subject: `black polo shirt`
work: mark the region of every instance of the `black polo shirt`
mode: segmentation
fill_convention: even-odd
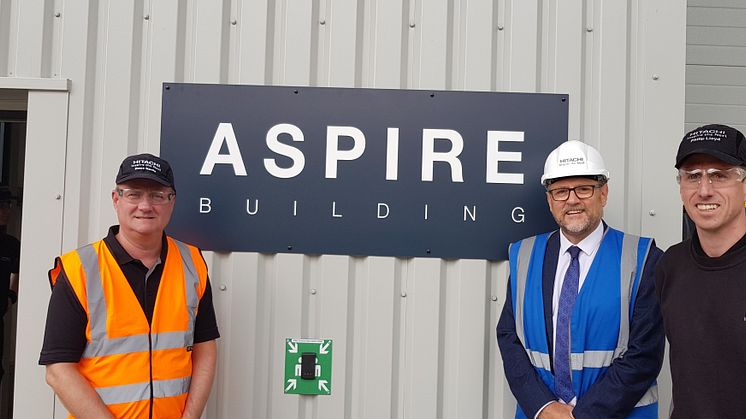
[[[48,309],[45,333],[39,364],[45,365],[63,362],[79,362],[86,346],[86,337],[87,315],[75,294],[63,269],[60,273],[52,292]],[[119,226],[112,226],[104,242],[127,279],[150,324],[163,270],[163,263],[166,259],[168,247],[164,233],[160,261],[154,268],[148,276],[148,268],[140,261],[131,257],[118,242],[115,237],[119,230]],[[205,292],[200,300],[195,321],[194,344],[217,339],[219,335],[212,299],[211,287],[208,276]]]

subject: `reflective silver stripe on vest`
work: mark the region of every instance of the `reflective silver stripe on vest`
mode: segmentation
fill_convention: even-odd
[[[608,367],[612,362],[615,357],[615,351],[608,351],[591,350],[581,353],[571,353],[571,368],[574,370],[581,370],[584,368],[601,368]]]
[[[583,353],[571,353],[571,368],[574,370],[581,370],[585,368],[604,368],[609,366],[618,355],[615,351],[598,351],[590,350]],[[551,371],[550,359],[548,354],[537,351],[527,349],[526,352],[533,366],[547,371]]]
[[[136,352],[147,352],[150,348],[147,334],[139,334],[125,337],[106,339],[90,342],[86,348],[86,352],[93,354],[105,354],[109,355],[122,354]],[[152,350],[160,350],[182,348],[186,346],[186,332],[164,332],[159,334],[152,334],[151,338]],[[102,356],[100,355],[91,355],[94,356]]]
[[[518,253],[517,270],[517,274],[518,278],[512,279],[515,283],[516,291],[516,301],[514,305],[514,314],[516,321],[516,333],[521,342],[526,342],[524,328],[523,313],[525,290],[527,281],[529,264],[533,250],[536,237],[533,236],[522,240]]]
[[[90,326],[91,340],[86,346],[82,358],[89,358],[127,353],[148,351],[152,346],[152,350],[161,350],[185,347],[193,345],[194,325],[198,301],[197,290],[199,279],[189,249],[185,244],[175,240],[184,267],[185,283],[189,321],[187,331],[167,332],[151,335],[151,345],[146,334],[139,334],[117,338],[108,338],[106,326],[108,313],[101,280],[98,256],[93,245],[87,245],[77,250],[86,276],[86,287]]]
[[[108,405],[123,403],[131,403],[150,399],[150,382],[142,382],[133,384],[97,388],[96,391],[104,403]],[[175,397],[189,392],[191,377],[167,380],[153,380],[153,398],[160,398]]]
[[[83,358],[88,358],[106,355],[112,355],[139,352],[147,352],[149,349],[148,334],[139,334],[125,337],[109,339],[105,338],[89,342],[84,351]]]
[[[175,239],[174,241],[181,255],[184,272],[186,293],[186,301],[188,309],[190,327],[185,337],[185,346],[192,346],[194,339],[194,327],[196,316],[196,312],[199,301],[197,291],[199,284],[199,277],[190,251],[188,245]]]
[[[621,354],[626,353],[629,336],[629,309],[632,290],[637,269],[637,252],[639,237],[624,234],[622,242],[622,250],[620,270],[620,294],[621,298],[620,305],[620,324],[617,345],[617,351]]]
[[[132,384],[97,388],[95,389],[102,401],[107,405],[122,403],[130,403],[150,399],[150,382],[143,382]]]
[[[157,334],[152,334],[152,346],[153,350],[160,350],[182,348],[192,345],[193,339],[187,342],[186,338],[191,334],[184,332],[164,332]]]
[[[82,266],[86,276],[86,288],[91,338],[93,342],[105,340],[107,336],[106,330],[107,314],[106,302],[103,293],[103,289],[101,285],[100,268],[99,270],[98,256],[92,244],[89,244],[77,250]],[[86,357],[85,351],[83,357]]]
[[[551,367],[550,358],[548,354],[537,351],[526,349],[527,354],[531,362],[534,367],[541,368],[547,371],[551,371]]]
[[[188,393],[190,388],[191,376],[182,378],[167,380],[157,380],[153,381],[153,392],[154,398],[162,398],[173,397]]]

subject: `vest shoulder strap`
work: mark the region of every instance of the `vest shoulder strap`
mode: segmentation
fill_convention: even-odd
[[[99,241],[83,246],[75,250],[65,253],[55,259],[55,267],[48,272],[50,284],[53,288],[56,284],[63,271],[71,287],[79,301],[85,310],[87,310],[86,271],[86,267],[83,259],[86,257],[95,257],[103,244],[103,239]]]
[[[174,245],[178,250],[184,264],[185,271],[194,274],[198,280],[197,289],[198,299],[201,299],[205,291],[207,282],[208,272],[206,263],[201,253],[200,249],[195,246],[180,241],[171,237],[167,237],[168,241]]]

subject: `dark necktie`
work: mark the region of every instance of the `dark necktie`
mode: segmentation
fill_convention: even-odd
[[[556,328],[556,338],[554,355],[555,385],[555,393],[566,402],[570,402],[575,396],[572,384],[571,373],[571,346],[570,325],[574,306],[578,293],[580,271],[578,257],[581,249],[576,246],[572,246],[567,250],[571,256],[571,261],[565,275],[560,295]]]

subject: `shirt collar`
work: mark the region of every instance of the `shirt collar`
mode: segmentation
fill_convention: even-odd
[[[135,261],[125,250],[118,241],[115,236],[119,231],[119,225],[110,226],[107,236],[104,238],[104,242],[112,254],[118,265],[123,265]],[[162,238],[162,247],[160,257],[160,261],[162,262],[166,260],[168,244],[165,232],[164,231]]]
[[[604,222],[601,222],[594,231],[589,234],[589,235],[576,245],[570,242],[560,230],[560,256],[564,255],[569,248],[574,245],[580,248],[582,252],[588,256],[593,255],[600,245],[603,235],[606,226]]]

